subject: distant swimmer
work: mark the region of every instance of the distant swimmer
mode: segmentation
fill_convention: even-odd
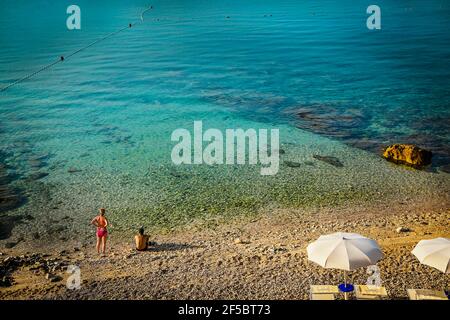
[[[96,248],[98,253],[100,253],[100,248],[102,254],[105,254],[106,248],[106,244],[108,232],[107,231],[108,222],[105,216],[105,208],[100,208],[99,211],[99,215],[94,218],[90,223],[97,227],[96,235],[97,237],[97,241]]]

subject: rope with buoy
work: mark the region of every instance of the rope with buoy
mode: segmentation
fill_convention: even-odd
[[[57,60],[52,62],[29,74],[28,74],[21,78],[13,82],[2,88],[0,88],[0,92],[3,92],[12,87],[35,76],[36,75],[50,68],[83,51],[90,47],[115,35],[125,30],[133,27],[137,24],[144,21],[144,14],[149,10],[153,9],[153,6],[150,6],[142,12],[140,16],[140,20],[133,23],[129,23],[128,26],[122,28],[113,32],[112,32],[101,38],[96,40],[81,48],[76,50],[65,56],[60,56]]]

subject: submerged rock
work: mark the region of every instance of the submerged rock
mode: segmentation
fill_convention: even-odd
[[[291,161],[284,161],[284,164],[289,167],[296,168],[300,167],[301,165],[300,163]]]
[[[414,145],[408,144],[394,144],[386,147],[383,153],[383,157],[389,161],[399,164],[404,164],[419,168],[431,164],[432,152],[418,147]]]
[[[326,156],[314,155],[313,158],[314,158],[321,161],[325,162],[333,166],[338,167],[342,167],[344,166],[340,161],[338,158],[330,156]]]

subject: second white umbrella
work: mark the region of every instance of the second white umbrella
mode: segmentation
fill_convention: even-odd
[[[450,273],[450,239],[444,238],[436,238],[429,240],[421,240],[415,247],[412,252],[418,259],[421,263],[435,268],[447,274]]]

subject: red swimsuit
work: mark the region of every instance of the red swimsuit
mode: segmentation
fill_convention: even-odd
[[[98,216],[97,219],[97,225],[98,223],[97,232],[97,237],[101,238],[107,235],[106,223],[107,225],[106,219],[102,216]]]

